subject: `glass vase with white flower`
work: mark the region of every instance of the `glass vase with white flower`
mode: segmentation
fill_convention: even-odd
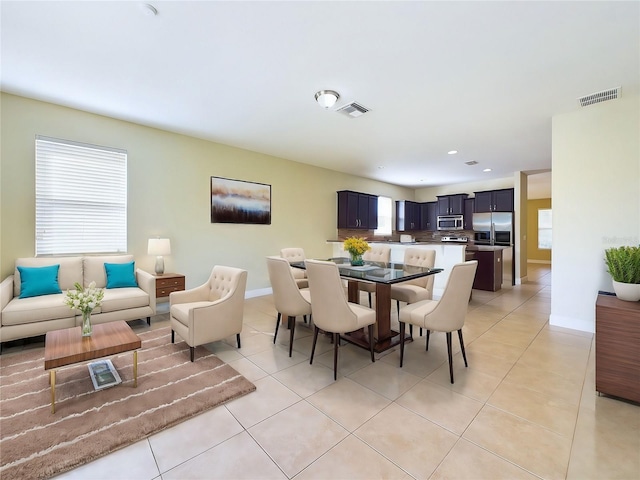
[[[96,283],[92,281],[86,288],[76,282],[74,285],[75,290],[67,290],[64,300],[64,303],[72,309],[79,310],[82,314],[82,336],[88,337],[92,335],[91,314],[93,310],[101,305],[104,295],[104,290],[96,287]]]

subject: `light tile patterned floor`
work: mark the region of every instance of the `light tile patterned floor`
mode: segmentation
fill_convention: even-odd
[[[312,331],[301,322],[297,325],[293,358],[288,357],[289,332],[281,327],[275,347],[272,342],[276,313],[270,296],[247,300],[241,350],[236,350],[234,338],[207,346],[257,385],[257,391],[59,477],[66,479],[157,479],[263,479],[346,479],[359,478],[412,479],[640,479],[640,406],[596,395],[593,335],[547,325],[550,308],[550,267],[529,264],[529,283],[493,293],[474,290],[464,330],[469,366],[464,368],[458,346],[454,355],[455,385],[449,383],[444,334],[433,334],[428,353],[424,349],[424,337],[408,345],[403,369],[398,368],[398,350],[387,352],[371,364],[368,352],[345,344],[340,350],[338,382],[332,380],[332,354],[329,340],[321,337],[313,367],[308,364]],[[154,318],[153,329],[168,324],[167,314]],[[135,328],[149,328],[141,321]]]

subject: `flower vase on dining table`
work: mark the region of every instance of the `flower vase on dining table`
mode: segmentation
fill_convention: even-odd
[[[350,264],[353,266],[362,266],[364,265],[364,261],[362,255],[363,254],[355,254],[351,253],[350,256]]]
[[[91,315],[91,311],[84,311],[82,314],[82,336],[85,337],[90,337],[92,334]]]

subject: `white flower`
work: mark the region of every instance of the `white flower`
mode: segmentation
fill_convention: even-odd
[[[95,282],[91,282],[91,284],[85,289],[78,283],[75,284],[75,290],[68,290],[64,299],[64,303],[71,308],[81,311],[83,313],[89,313],[101,305],[104,294],[103,289],[95,288]]]

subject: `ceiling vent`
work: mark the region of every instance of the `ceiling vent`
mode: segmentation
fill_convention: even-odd
[[[585,107],[593,104],[615,99],[617,99],[620,93],[620,87],[615,88],[595,93],[578,98],[581,107]]]
[[[470,166],[478,164],[478,162],[476,161],[468,161],[463,163],[465,163],[465,164]]]
[[[336,110],[336,112],[340,113],[347,116],[354,118],[361,116],[369,111],[367,108],[354,102],[352,102],[341,107]]]

